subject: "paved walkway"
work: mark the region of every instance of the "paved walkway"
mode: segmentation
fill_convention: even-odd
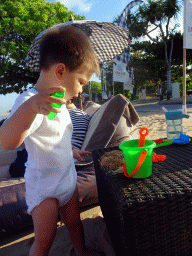
[[[137,112],[160,112],[164,113],[164,112],[161,107],[165,107],[168,111],[175,110],[182,110],[182,99],[174,100],[172,100],[172,99],[168,101],[168,100],[159,101],[158,97],[153,99],[144,99],[132,101],[132,103],[135,108]],[[187,113],[192,113],[192,97],[187,97]]]

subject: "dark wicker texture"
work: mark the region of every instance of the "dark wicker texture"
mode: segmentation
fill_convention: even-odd
[[[148,178],[142,179],[126,178],[123,173],[116,173],[100,166],[100,157],[106,152],[118,149],[118,147],[109,148],[97,150],[93,152],[93,156],[96,174],[99,201],[104,218],[117,256],[182,256],[192,255],[192,159],[192,143],[185,145],[171,145],[153,150],[158,154],[164,154],[168,158],[163,162],[153,163],[152,175]]]

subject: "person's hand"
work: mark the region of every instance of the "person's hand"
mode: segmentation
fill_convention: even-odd
[[[84,157],[82,156],[90,156],[88,155],[93,154],[89,151],[84,151],[78,150],[73,147],[73,157],[79,161],[77,162],[85,161]]]
[[[57,92],[63,92],[64,90],[64,88],[60,86],[49,88],[45,90],[40,92],[36,95],[32,96],[28,101],[29,104],[31,104],[31,107],[33,111],[35,114],[39,114],[48,115],[50,112],[59,113],[61,112],[60,108],[57,108],[50,105],[50,103],[66,104],[66,100],[61,98],[58,98],[50,96],[50,94]]]

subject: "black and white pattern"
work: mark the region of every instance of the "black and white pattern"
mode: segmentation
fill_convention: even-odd
[[[115,60],[122,61],[124,63],[129,63],[130,61],[130,49],[128,48],[126,49],[125,49],[124,53],[120,55],[119,55],[113,60],[117,59]]]
[[[79,20],[77,21],[72,21],[56,25],[53,27],[60,27],[69,25],[78,27],[84,31],[88,36],[93,47],[97,55],[98,59],[100,63],[106,61],[113,60],[115,56],[121,54],[129,45],[130,40],[129,38],[129,34],[128,30],[109,22],[102,22]],[[26,61],[26,65],[36,72],[39,72],[39,43],[41,38],[47,30],[45,30],[38,35],[34,40],[30,48],[29,48],[27,56],[25,60]]]
[[[127,29],[127,17],[128,13],[130,13],[131,8],[132,8],[137,5],[139,5],[143,3],[143,1],[139,0],[135,0],[131,2],[125,7],[125,8],[122,13],[117,22],[117,25],[124,28],[125,29]],[[121,61],[125,63],[129,63],[130,59],[130,52],[129,48],[128,48],[124,50],[123,54],[116,56],[115,60],[116,58],[119,61]]]
[[[70,115],[73,126],[72,141],[72,146],[79,150],[80,150],[85,138],[85,136],[87,132],[90,120],[91,120],[91,117],[83,111],[79,109],[70,109],[68,110]]]

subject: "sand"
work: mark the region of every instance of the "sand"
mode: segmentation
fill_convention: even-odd
[[[166,129],[166,125],[165,114],[161,112],[146,112],[148,113],[142,112],[138,112],[139,114],[140,119],[136,126],[139,128],[144,127],[148,128],[149,132],[148,137],[147,135],[146,139],[153,140],[162,138],[166,138],[167,134]],[[189,115],[189,118],[184,118],[183,121],[183,133],[192,137],[192,113],[188,112],[190,113],[186,113]]]
[[[106,256],[115,256],[111,242],[106,227],[100,207],[97,205],[81,212],[81,217],[85,230],[86,241],[87,245],[93,248],[98,250],[103,251]],[[17,234],[9,237],[0,241],[0,256],[27,256],[31,245],[31,240],[34,236],[33,229],[28,228],[28,229]],[[160,112],[154,112],[143,113],[145,112],[139,112],[140,120],[137,125],[138,129],[142,127],[147,127],[149,131],[149,134],[146,139],[158,139],[166,137],[166,126],[165,117],[164,113]],[[49,256],[66,256],[70,255],[70,251],[73,246],[70,240],[65,226],[63,225],[58,227],[58,230],[56,238],[50,252]],[[192,121],[192,113],[189,113],[189,119],[183,119],[183,130],[185,134],[192,136],[192,131],[191,127]]]
[[[107,230],[102,214],[101,210],[99,206],[96,206],[81,212],[81,218],[83,222],[85,233],[86,242],[87,246],[91,247],[94,249],[102,251],[106,255],[115,256],[115,254]],[[34,237],[33,228],[28,228],[28,229],[18,233],[0,241],[0,256],[26,256],[29,254],[29,250]],[[51,256],[69,256],[72,249],[73,245],[68,235],[67,228],[63,224],[58,227],[57,233],[56,237],[49,254]]]
[[[11,113],[2,113],[4,114],[0,114],[0,118],[2,116],[6,116],[10,114]]]

